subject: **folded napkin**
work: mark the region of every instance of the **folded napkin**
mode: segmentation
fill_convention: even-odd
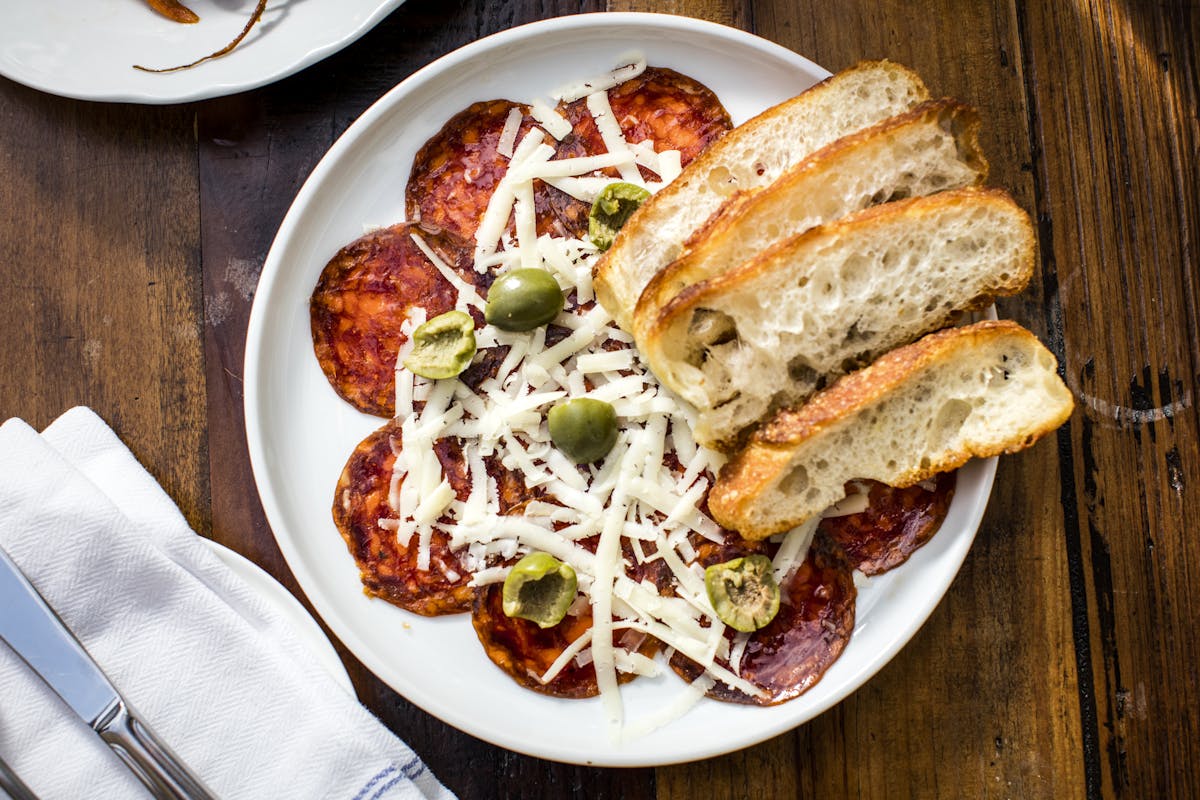
[[[289,623],[218,559],[188,525],[174,504],[101,419],[88,409],[76,407],[40,434],[16,418],[0,426],[0,544],[43,594],[141,716],[221,798],[343,798],[351,800],[452,797],[407,746],[388,731],[311,658]],[[148,796],[122,763],[14,653],[0,643],[0,754],[41,798],[138,798]]]

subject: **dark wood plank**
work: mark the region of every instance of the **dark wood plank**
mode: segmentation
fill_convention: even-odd
[[[300,594],[271,536],[255,494],[245,448],[242,405],[242,366],[246,326],[255,283],[275,232],[301,183],[330,145],[363,110],[399,81],[439,56],[482,36],[540,18],[601,8],[590,2],[441,3],[434,0],[416,0],[404,4],[375,30],[343,52],[278,84],[238,97],[210,101],[199,106],[198,115],[206,315],[205,340],[210,388],[208,416],[212,457],[213,535],[256,560]],[[514,754],[465,735],[410,705],[342,650],[361,700],[424,758],[437,775],[462,798],[527,798],[532,786],[553,797],[646,798],[653,796],[653,770],[599,770],[551,763]]]
[[[1088,615],[1079,633],[1087,648],[1080,658],[1090,690],[1082,708],[1097,732],[1088,749],[1088,793],[1108,797],[1192,797],[1200,794],[1200,682],[1196,677],[1200,591],[1194,576],[1200,545],[1191,533],[1200,505],[1191,479],[1197,474],[1197,376],[1200,365],[1196,241],[1200,233],[1200,176],[1196,122],[1200,12],[1193,4],[1082,3],[1022,7],[1022,30],[1039,154],[1036,175],[1043,240],[1057,265],[1050,288],[1060,299],[1067,379],[1081,401],[1080,423],[1061,439],[1075,490],[1068,544],[1080,553],[1081,570],[1075,581]]]
[[[743,29],[750,30],[752,4],[741,0],[608,0],[607,7],[609,11],[665,13],[692,17]]]
[[[949,593],[917,636],[879,675],[842,704],[798,731],[796,756],[803,785],[815,793],[868,797],[901,796],[1067,797],[1082,794],[1084,784],[1068,560],[1062,544],[1064,512],[1060,505],[1058,455],[1052,440],[1002,463],[990,507],[971,553]],[[782,43],[835,71],[864,58],[886,57],[915,67],[937,95],[955,95],[979,107],[985,122],[982,143],[992,163],[990,183],[1008,189],[1026,209],[1035,210],[1030,137],[1016,17],[1012,7],[999,2],[982,14],[977,4],[926,2],[845,3],[761,2],[754,5],[755,32]],[[1001,304],[1000,315],[1018,320],[1052,343],[1059,335],[1039,282],[1018,299]]]
[[[0,419],[16,415],[41,428],[73,405],[89,405],[107,420],[176,501],[194,527],[205,531],[209,521],[199,269],[196,176],[191,113],[185,108],[156,108],[81,102],[46,95],[0,78],[0,303],[0,341]]]
[[[811,792],[801,791],[798,766],[795,758],[794,733],[787,733],[755,746],[722,756],[697,762],[661,768],[657,770],[657,800],[687,800],[697,797],[697,792],[702,787],[703,797],[709,800],[762,800],[766,798],[811,797]]]

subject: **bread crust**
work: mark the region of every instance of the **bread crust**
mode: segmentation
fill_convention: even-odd
[[[812,86],[797,96],[764,111],[736,128],[714,144],[686,167],[681,175],[644,204],[622,229],[611,247],[594,267],[594,284],[598,299],[624,330],[631,330],[633,309],[645,282],[635,276],[644,270],[656,271],[671,259],[645,266],[645,243],[659,234],[665,222],[675,216],[681,207],[693,205],[697,197],[694,185],[707,183],[715,173],[748,168],[737,157],[739,150],[757,139],[770,139],[772,128],[793,118],[800,119],[808,107],[819,105],[824,99],[837,97],[842,87],[857,80],[867,80],[877,73],[881,80],[890,80],[909,94],[907,105],[913,106],[928,99],[929,93],[920,78],[913,70],[896,63],[882,60],[861,62]],[[706,210],[710,203],[720,203],[719,198],[700,196]],[[848,96],[843,99],[846,104],[855,102],[855,97]]]
[[[755,433],[749,444],[723,467],[708,499],[713,519],[751,539],[761,539],[792,527],[822,511],[823,507],[792,512],[776,508],[768,523],[756,511],[767,495],[794,468],[798,451],[820,441],[824,436],[848,424],[936,364],[972,359],[975,353],[1004,339],[1029,354],[1041,354],[1055,361],[1034,335],[1013,321],[1002,320],[943,330],[882,356],[869,367],[846,376],[799,408],[781,411]],[[960,467],[973,457],[982,458],[1021,451],[1066,422],[1075,406],[1069,391],[1055,374],[1056,388],[1045,393],[1044,402],[1028,409],[1028,424],[989,440],[964,443],[962,449],[937,453],[920,461],[898,464],[885,482],[896,487],[910,486],[934,475]],[[900,455],[916,458],[915,452]]]
[[[878,246],[874,238],[899,228],[940,240],[944,223],[962,224],[975,214],[985,215],[989,226],[997,224],[996,233],[1014,239],[1003,258],[992,259],[986,271],[971,269],[967,297],[955,281],[922,281],[926,293],[915,296],[920,308],[935,296],[954,303],[924,309],[905,326],[894,326],[888,335],[852,340],[854,328],[879,305],[863,306],[858,300],[847,309],[841,327],[829,330],[825,340],[854,342],[847,346],[831,378],[844,373],[843,359],[860,360],[863,352],[875,355],[951,323],[960,313],[982,309],[998,296],[1010,296],[1023,290],[1032,276],[1037,249],[1033,225],[1027,214],[1003,190],[967,188],[878,205],[782,241],[734,269],[687,287],[667,303],[644,334],[641,350],[658,379],[701,410],[701,423],[696,432],[698,441],[729,453],[745,442],[752,419],[730,431],[721,422],[714,431],[704,417],[712,412],[713,394],[695,379],[695,369],[687,365],[688,355],[703,346],[689,330],[696,313],[702,309],[728,309],[742,300],[726,302],[727,298],[775,292],[764,284],[775,286],[798,277],[807,280],[821,253],[849,239],[858,240],[866,253]],[[799,326],[800,309],[781,310],[779,327]],[[806,389],[792,381],[788,402],[802,402],[817,386]],[[770,383],[746,389],[766,397],[776,390],[789,391]],[[809,365],[816,354],[810,345],[787,356],[803,356]],[[746,321],[744,315],[736,319],[739,325]]]
[[[924,102],[912,111],[888,119],[874,126],[839,139],[806,158],[766,188],[731,198],[730,202],[707,220],[689,239],[689,245],[680,257],[659,271],[648,283],[638,298],[633,315],[633,334],[640,347],[661,310],[686,287],[711,277],[737,265],[716,260],[712,254],[729,248],[748,216],[777,217],[786,214],[796,200],[810,195],[804,189],[824,176],[852,170],[866,148],[884,145],[905,131],[914,128],[937,126],[953,134],[959,160],[975,177],[968,185],[979,186],[986,180],[989,165],[979,145],[980,118],[975,109],[952,98]],[[840,209],[839,217],[860,209]]]
[[[918,198],[912,198],[874,206],[777,242],[740,265],[706,280],[687,286],[667,302],[648,326],[647,342],[657,344],[684,313],[727,292],[729,288],[752,282],[755,278],[777,269],[779,258],[819,241],[838,238],[850,229],[902,215],[925,216],[944,207],[965,203],[992,204],[1017,207],[1010,194],[1002,189],[972,187]],[[994,295],[980,298],[982,302],[960,310],[976,310],[989,304],[993,296],[1007,296],[1021,292],[1032,276],[1036,238],[1032,223],[1025,214],[1023,227],[1025,256],[1019,260],[1019,270],[1009,274],[1008,279],[997,283]],[[647,352],[655,350],[652,345]]]

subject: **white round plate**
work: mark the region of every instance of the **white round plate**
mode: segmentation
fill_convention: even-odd
[[[49,93],[85,100],[164,104],[212,98],[256,88],[295,73],[351,44],[396,8],[404,0],[287,0],[271,3],[245,40],[233,52],[190,69],[155,75],[133,69],[133,63],[160,69],[187,63],[221,49],[241,31],[256,5],[255,0],[182,0],[201,20],[194,24],[175,23],[154,12],[144,0],[6,0],[0,3],[0,75]]]
[[[957,492],[942,530],[903,567],[868,582],[859,592],[857,628],[846,651],[812,690],[791,702],[765,709],[705,700],[679,720],[637,740],[621,744],[610,740],[599,700],[550,699],[520,687],[486,658],[467,615],[425,619],[363,595],[356,567],[331,520],[330,510],[338,474],[355,446],[384,421],[357,412],[334,395],[312,353],[307,300],[324,265],[337,250],[369,229],[403,220],[403,193],[414,152],[452,116],[474,101],[496,98],[527,100],[545,96],[562,83],[613,68],[629,51],[641,51],[650,64],[674,68],[712,87],[738,123],[825,77],[828,72],[784,48],[737,30],[682,17],[615,13],[566,17],[520,27],[480,40],[429,65],[392,90],[353,124],[314,170],[285,218],[265,264],[251,316],[246,351],[246,416],[250,454],[263,503],[283,554],[314,606],[342,642],[375,674],[415,704],[452,725],[499,746],[543,758],[591,765],[638,766],[689,761],[745,747],[799,725],[846,697],[885,664],[925,621],[957,573],[983,514],[994,473],[995,461],[975,462],[960,472]],[[641,678],[622,688],[626,721],[633,722],[672,701],[685,685],[670,671],[654,679]]]
[[[355,694],[352,682],[336,651],[320,627],[303,606],[290,592],[263,569],[236,552],[212,540],[204,539],[205,543],[219,560],[247,584],[277,612],[289,622],[312,658],[334,678],[336,682],[348,691],[351,695]]]

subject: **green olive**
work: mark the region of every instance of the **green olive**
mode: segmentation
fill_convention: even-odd
[[[414,348],[403,363],[413,373],[431,379],[442,379],[456,376],[469,366],[476,351],[476,342],[474,332],[474,322],[470,315],[462,311],[455,310],[441,314],[419,326],[412,334]]]
[[[766,626],[778,613],[780,602],[780,589],[773,575],[771,559],[761,554],[753,554],[708,567],[705,572],[705,583],[709,599],[719,618],[725,623],[736,630],[749,633]]]
[[[611,404],[597,399],[582,397],[567,400],[555,405],[548,413],[549,432],[554,445],[576,464],[590,463],[602,459],[616,443],[618,434],[615,410]]]
[[[629,218],[650,196],[650,192],[639,186],[624,182],[615,182],[606,186],[594,202],[589,217],[589,238],[601,251],[610,248],[617,233]]]
[[[544,552],[533,552],[520,559],[512,568],[504,582],[502,598],[502,608],[506,616],[530,620],[542,628],[549,628],[561,622],[575,598],[577,589],[577,578],[573,567]]]
[[[558,283],[548,271],[537,268],[521,268],[506,273],[498,278],[491,286],[488,293],[485,318],[488,323],[507,331],[528,331],[551,322],[564,307],[564,298]]]

